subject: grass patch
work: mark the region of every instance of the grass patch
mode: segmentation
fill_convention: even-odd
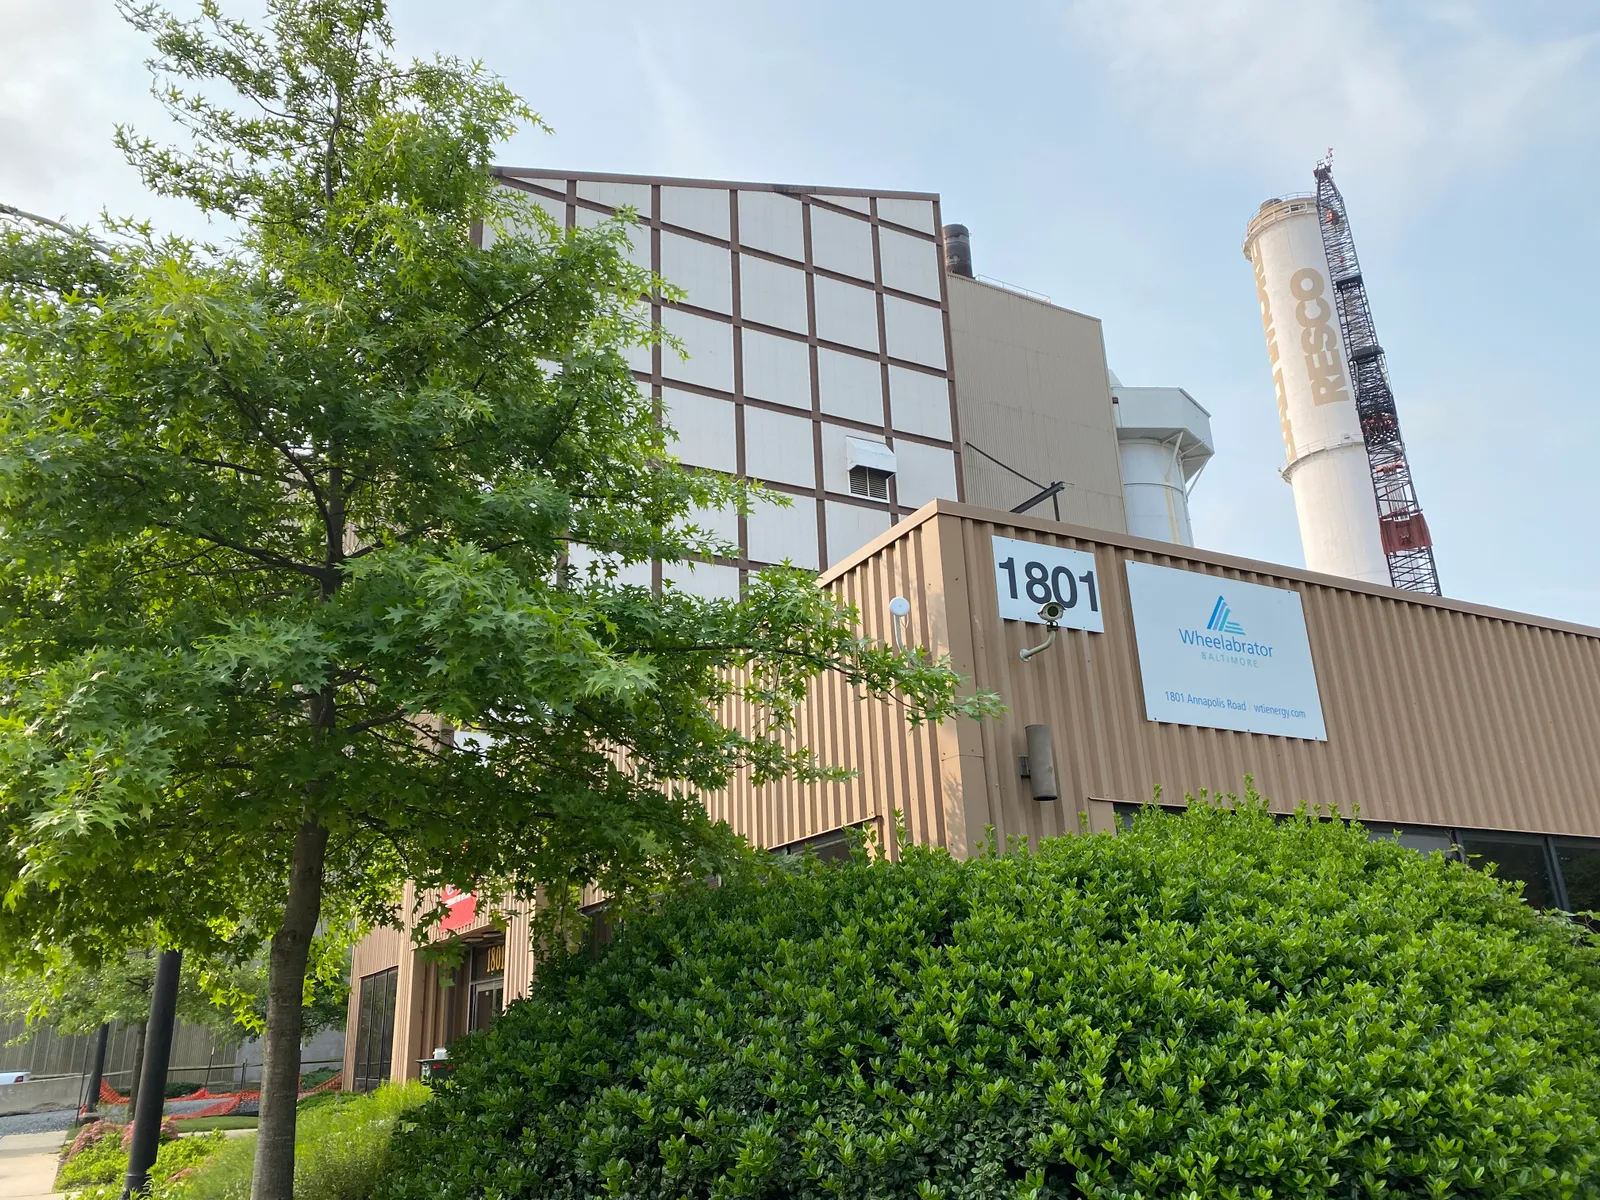
[[[177,1123],[178,1134],[190,1134],[203,1131],[247,1129],[255,1129],[258,1124],[258,1118],[253,1116],[226,1115],[222,1116],[197,1118],[186,1118]]]
[[[297,1115],[296,1157],[294,1200],[366,1200],[389,1165],[391,1127],[402,1113],[426,1101],[431,1094],[424,1084],[412,1083],[399,1086],[388,1085],[368,1094],[326,1093],[301,1105]],[[248,1200],[256,1141],[253,1135],[228,1140],[201,1169],[186,1179],[178,1200]]]

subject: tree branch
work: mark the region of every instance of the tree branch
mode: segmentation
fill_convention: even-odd
[[[83,230],[43,216],[0,202],[0,213],[18,219],[45,226],[72,237],[84,240],[103,253],[108,251],[108,247]]]

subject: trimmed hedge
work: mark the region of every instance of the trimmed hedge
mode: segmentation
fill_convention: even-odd
[[[1507,883],[1331,820],[1275,821],[1252,799],[1231,810],[1195,805],[1182,817],[1148,810],[1126,834],[1062,838],[1028,851],[957,862],[940,852],[909,850],[898,864],[754,865],[742,876],[628,922],[606,954],[547,967],[530,999],[511,1006],[489,1032],[457,1043],[454,1079],[401,1125],[383,1198],[661,1197],[1586,1196],[1600,1194],[1600,955],[1576,925],[1529,910]]]

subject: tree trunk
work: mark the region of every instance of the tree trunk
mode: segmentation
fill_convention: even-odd
[[[264,1061],[260,1097],[260,1114],[252,1187],[252,1200],[292,1200],[296,1117],[303,1024],[303,991],[309,952],[319,917],[328,829],[313,818],[303,822],[297,833],[283,922],[272,938],[269,963],[267,1016],[263,1040]]]
[[[136,1116],[137,1100],[143,1069],[147,1025],[144,1021],[136,1024],[132,1075],[128,1093],[128,1110],[127,1115],[130,1125]]]

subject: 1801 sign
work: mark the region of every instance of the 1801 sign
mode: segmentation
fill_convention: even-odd
[[[996,536],[992,538],[993,555],[1000,617],[1044,625],[1038,609],[1049,601],[1060,605],[1064,611],[1059,623],[1060,627],[1104,632],[1096,559],[1092,553]]]

